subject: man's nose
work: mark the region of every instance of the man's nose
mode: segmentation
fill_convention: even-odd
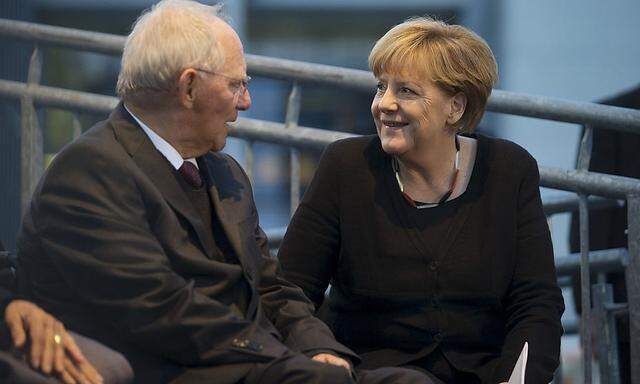
[[[240,110],[244,111],[249,109],[251,105],[251,100],[250,93],[248,89],[244,89],[244,91],[240,94],[237,106],[237,109]]]

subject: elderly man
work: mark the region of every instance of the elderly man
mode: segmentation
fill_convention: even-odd
[[[393,382],[427,383],[432,381],[416,371],[392,369],[353,373],[349,364],[358,358],[347,348],[336,342],[326,325],[311,315],[312,307],[300,289],[282,279],[277,261],[268,254],[266,234],[260,229],[249,181],[241,168],[230,156],[217,152],[225,146],[227,123],[235,120],[239,111],[250,108],[249,84],[241,42],[235,32],[217,15],[219,9],[184,0],[165,0],[139,18],[126,42],[117,89],[122,102],[108,117],[59,153],[37,188],[25,217],[19,244],[19,271],[24,290],[40,305],[57,316],[71,329],[92,337],[125,354],[132,364],[138,382],[303,383]]]

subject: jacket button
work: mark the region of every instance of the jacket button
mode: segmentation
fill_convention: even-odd
[[[440,305],[440,301],[437,296],[434,295],[431,300],[432,306],[436,308],[438,308]]]
[[[443,338],[443,336],[441,332],[437,332],[433,337],[434,341],[436,341],[438,343],[442,342]]]
[[[429,264],[429,269],[432,271],[436,271],[438,267],[438,262],[436,261],[434,261]]]
[[[262,351],[263,349],[263,345],[261,344],[250,341],[249,340],[248,347],[248,348],[254,351]]]
[[[249,345],[249,340],[246,340],[234,339],[232,342],[233,345],[238,347],[245,348]]]

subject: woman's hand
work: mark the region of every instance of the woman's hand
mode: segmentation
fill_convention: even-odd
[[[351,365],[346,360],[331,354],[325,353],[321,353],[312,357],[312,360],[324,363],[343,367],[349,371],[351,370]]]
[[[5,308],[5,322],[10,331],[14,347],[21,350],[28,346],[24,356],[33,368],[45,374],[54,376],[68,384],[82,383],[95,384],[100,384],[104,381],[95,368],[85,357],[71,336],[66,331],[61,322],[31,302],[20,300],[14,300]]]

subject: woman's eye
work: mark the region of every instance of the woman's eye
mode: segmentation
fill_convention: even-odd
[[[403,87],[400,89],[400,93],[407,95],[412,95],[417,94],[414,91],[409,88],[405,87]]]
[[[387,87],[387,85],[381,82],[378,82],[376,88],[379,94],[380,93],[386,91]]]

